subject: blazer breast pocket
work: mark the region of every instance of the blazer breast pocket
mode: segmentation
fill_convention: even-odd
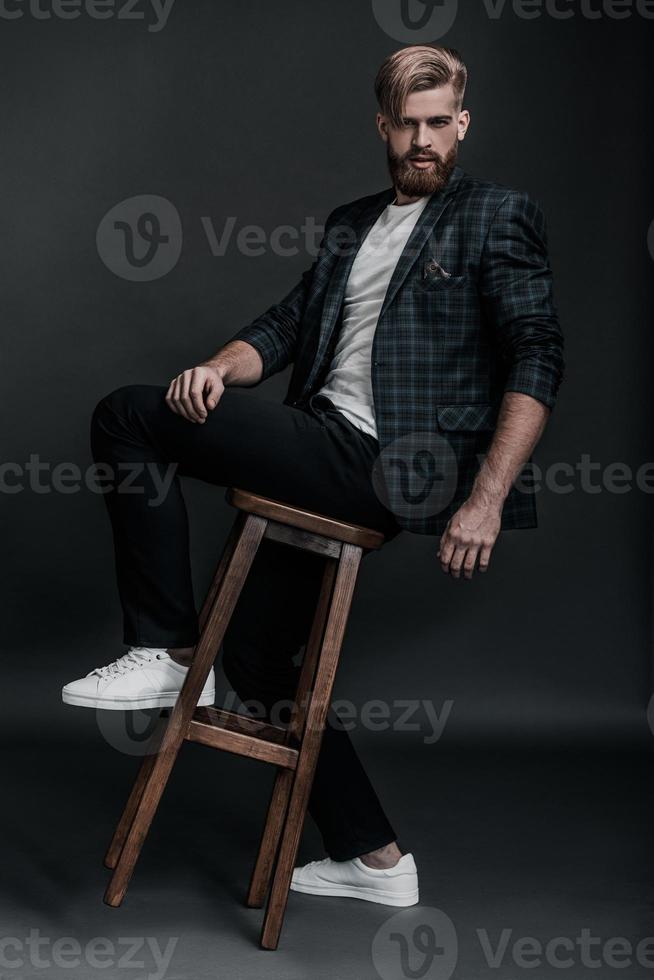
[[[463,287],[470,281],[467,275],[458,276],[450,275],[446,276],[438,275],[430,275],[417,280],[413,285],[413,289],[422,292],[429,292],[445,290],[459,289]]]

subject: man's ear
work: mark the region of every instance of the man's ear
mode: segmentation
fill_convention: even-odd
[[[468,110],[462,110],[459,114],[457,126],[458,126],[458,130],[457,137],[460,142],[465,138],[470,122],[470,114]]]
[[[376,125],[378,132],[380,136],[384,142],[388,142],[388,124],[386,118],[382,113],[378,113],[376,119]]]

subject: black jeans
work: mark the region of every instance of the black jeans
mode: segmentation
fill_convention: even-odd
[[[178,476],[190,476],[224,487],[235,486],[333,517],[379,529],[391,538],[400,531],[394,519],[374,494],[370,473],[379,448],[376,440],[355,428],[326,399],[315,396],[305,410],[262,400],[249,390],[229,388],[203,424],[191,423],[172,412],[165,403],[165,387],[128,385],[113,392],[98,404],[92,418],[91,443],[95,462],[106,466],[111,488],[105,497],[113,530],[118,586],[124,617],[124,641],[131,645],[167,647],[194,646],[199,634],[191,578],[188,519]],[[294,661],[307,639],[320,585],[323,562],[318,555],[263,540],[225,636],[222,663],[228,679],[241,700],[263,706],[268,717],[279,703],[292,701],[300,669]],[[330,857],[344,861],[387,844],[397,839],[348,736],[332,711],[323,739],[309,805]]]

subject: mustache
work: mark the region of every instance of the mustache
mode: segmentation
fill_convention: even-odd
[[[444,155],[435,150],[420,150],[414,147],[402,154],[394,152],[389,146],[387,150],[388,156],[394,165],[401,167],[406,166],[408,162],[414,159],[420,158],[434,162],[438,165],[442,165],[446,164],[449,153]]]
[[[401,166],[414,159],[418,158],[427,159],[441,164],[445,162],[445,158],[436,151],[423,151],[412,149],[403,154],[398,154],[392,151],[389,146],[388,151],[388,156],[395,164]]]

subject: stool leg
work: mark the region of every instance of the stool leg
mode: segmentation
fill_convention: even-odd
[[[116,865],[133,820],[145,787],[153,768],[158,752],[157,746],[153,743],[153,750],[144,757],[129,797],[104,859],[104,865],[111,871]],[[245,519],[243,512],[239,512],[233,524],[226,542],[209,589],[205,598],[199,618],[199,627],[202,631],[214,602],[244,525]],[[160,730],[153,739],[160,743],[162,735]]]
[[[294,775],[291,770],[278,768],[271,799],[267,812],[265,825],[245,904],[251,908],[259,908],[263,907],[268,889],[284,823]]]
[[[289,738],[301,740],[307,716],[309,695],[314,685],[316,670],[330,608],[338,566],[338,560],[328,557],[322,581],[320,593],[309,638],[303,659],[295,700],[295,704],[289,728]]]
[[[137,810],[156,758],[156,753],[144,756],[137,777],[133,785],[131,792],[104,859],[104,866],[112,871],[117,863],[125,841]]]
[[[201,692],[265,530],[267,521],[249,514],[245,522],[208,616],[183,686],[163,736],[160,749],[143,780],[143,788],[104,899],[107,904],[115,907],[121,904],[139,854],[171,772],[180,747],[186,735]]]
[[[296,769],[280,849],[261,937],[261,947],[272,950],[277,948],[309,796],[325,723],[330,704],[334,679],[362,553],[360,548],[345,543],[341,554],[326,628],[323,640]]]
[[[246,903],[249,907],[258,908],[263,906],[268,889],[285,817],[293,781],[293,771],[279,767],[277,773],[258,854],[251,880]],[[295,709],[288,733],[300,739],[306,716],[306,700],[313,684],[316,665],[326,623],[338,562],[330,557],[326,562],[320,593],[303,661],[295,699]]]
[[[230,561],[244,526],[246,518],[244,512],[239,512],[233,524],[226,542],[209,589],[206,596],[198,619],[200,634],[203,630],[209,613],[214,603],[215,598],[222,583]]]

